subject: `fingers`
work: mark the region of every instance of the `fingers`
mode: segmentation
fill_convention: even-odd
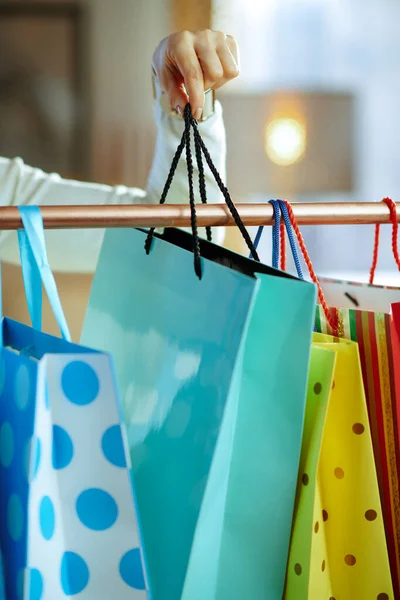
[[[200,119],[204,104],[204,97],[205,87],[203,71],[197,55],[193,47],[183,47],[176,52],[176,64],[187,94],[187,98],[191,105],[192,112],[195,119]],[[182,87],[180,84],[178,105],[183,110],[187,101],[182,105],[180,99],[182,97]],[[171,96],[174,97],[174,90],[171,90]],[[175,75],[175,81],[177,84],[177,78]],[[175,93],[179,90],[175,89]]]
[[[198,59],[202,69],[204,80],[204,89],[207,90],[215,87],[224,77],[224,70],[219,56],[215,48],[205,47],[200,46],[197,50]]]
[[[229,47],[225,44],[217,49],[218,58],[220,62],[223,74],[219,81],[215,82],[212,89],[217,89],[221,87],[238,76],[239,72],[239,67],[234,57],[232,52]]]
[[[159,79],[162,90],[167,93],[169,100],[171,109],[176,110],[182,117],[183,115],[184,108],[189,101],[189,97],[186,90],[183,76],[177,68],[169,68],[160,72]]]
[[[195,43],[195,50],[198,56],[204,75],[204,79],[205,89],[217,89],[238,76],[239,71],[238,60],[238,50],[236,40],[231,36],[227,36],[220,32],[205,31],[197,33]]]
[[[238,73],[240,70],[240,60],[238,44],[236,40],[233,36],[229,35],[225,35],[225,41],[227,46],[232,54],[238,69]]]
[[[188,100],[191,105],[193,114],[196,119],[200,118],[204,104],[204,93],[208,88],[217,89],[239,75],[239,53],[235,39],[222,33],[208,30],[192,32],[183,32],[171,35],[160,43],[153,57],[153,64],[163,90],[168,94],[171,107],[183,111]]]

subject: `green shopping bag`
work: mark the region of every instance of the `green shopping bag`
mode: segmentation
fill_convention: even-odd
[[[319,525],[314,524],[317,481],[317,472],[327,411],[331,390],[336,359],[336,355],[329,350],[312,345],[306,408],[303,436],[302,449],[299,470],[299,479],[296,500],[285,594],[285,600],[304,600],[308,599],[311,565],[312,543],[323,541],[322,537],[313,535],[315,529],[319,530]],[[321,590],[321,597],[329,598],[329,582],[325,589]]]

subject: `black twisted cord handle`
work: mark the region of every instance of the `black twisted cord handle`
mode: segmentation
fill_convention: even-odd
[[[257,261],[260,262],[259,256],[251,238],[234,204],[226,187],[223,183],[221,178],[202,139],[198,129],[197,123],[193,118],[192,125],[194,132],[195,139],[200,146],[209,167],[220,190],[224,197],[226,203],[236,224],[240,231],[251,253],[252,258]]]
[[[198,233],[193,181],[194,171],[190,140],[190,133],[193,119],[189,103],[187,105],[184,112],[185,128],[179,145],[173,159],[167,180],[161,197],[160,204],[164,204],[166,199],[181,156],[184,148],[186,148],[187,169],[189,184],[189,194],[191,214],[191,221],[193,240],[194,266],[197,276],[201,279],[202,275],[200,249],[200,243]],[[155,231],[154,227],[149,230],[145,243],[145,250],[148,255],[150,251]]]
[[[186,155],[189,186],[189,194],[193,240],[194,265],[197,276],[201,279],[202,275],[200,248],[197,223],[196,206],[194,195],[194,187],[193,183],[194,171],[191,147],[191,138],[190,131],[193,126],[196,157],[199,173],[199,184],[201,200],[203,204],[207,203],[204,167],[202,158],[203,154],[209,167],[231,213],[254,259],[258,261],[260,260],[256,249],[243,223],[226,187],[223,183],[221,178],[202,139],[196,122],[192,115],[190,104],[187,104],[184,111],[185,128],[179,145],[173,159],[166,183],[161,197],[160,204],[164,204],[184,148],[186,148]],[[150,228],[145,244],[146,253],[149,254],[154,234],[155,228]],[[211,228],[207,226],[207,239],[211,242]]]
[[[201,147],[197,138],[195,136],[194,140],[196,159],[199,175],[199,188],[201,200],[203,204],[207,204],[207,195],[206,188],[204,167],[202,155],[202,151]],[[206,227],[207,240],[210,242],[212,241],[212,231],[210,226]]]
[[[186,153],[187,170],[189,183],[189,198],[191,214],[191,221],[193,241],[194,265],[195,272],[199,279],[202,279],[202,274],[200,248],[200,243],[198,234],[196,208],[194,193],[194,187],[193,182],[194,170],[191,147],[191,137],[192,115],[190,106],[188,103],[184,110],[185,127]]]
[[[182,154],[184,148],[186,143],[185,130],[184,132],[179,145],[173,158],[168,176],[162,193],[160,201],[160,205],[164,204],[171,186],[176,169]],[[154,227],[150,229],[145,242],[145,248],[146,254],[149,254],[151,247],[155,230]]]

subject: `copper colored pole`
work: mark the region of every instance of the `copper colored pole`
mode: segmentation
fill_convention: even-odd
[[[42,206],[41,212],[46,229],[59,229],[123,227],[190,227],[190,209],[188,205],[104,205],[100,206],[84,205]],[[387,205],[380,203],[292,203],[295,216],[299,225],[362,224],[390,223],[390,214]],[[235,226],[234,221],[225,205],[199,205],[197,207],[197,221],[199,226]],[[267,204],[240,204],[236,205],[245,226],[273,225],[273,206]],[[14,207],[0,207],[0,230],[14,230],[23,227],[18,209]],[[400,218],[400,204],[397,204],[398,212]]]

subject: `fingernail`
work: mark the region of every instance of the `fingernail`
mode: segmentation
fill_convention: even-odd
[[[181,117],[183,117],[183,112],[182,108],[178,105],[177,107],[176,105],[176,110],[180,116]]]
[[[202,114],[202,109],[200,108],[196,110],[194,116],[195,119],[198,120],[201,118]]]

